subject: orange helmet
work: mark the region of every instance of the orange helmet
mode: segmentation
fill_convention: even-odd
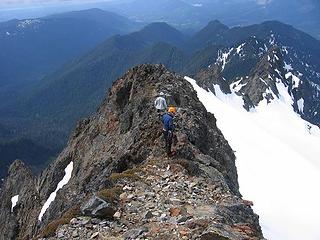
[[[171,113],[175,114],[176,112],[176,108],[174,107],[169,107],[168,112]]]

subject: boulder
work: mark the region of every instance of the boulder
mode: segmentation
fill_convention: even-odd
[[[83,206],[81,209],[81,211],[84,215],[92,217],[105,218],[109,219],[113,218],[113,217],[116,212],[116,211],[114,208],[113,204],[107,202],[100,198],[96,196],[94,196],[88,200]]]

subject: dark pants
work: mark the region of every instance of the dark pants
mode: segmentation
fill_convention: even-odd
[[[173,136],[173,132],[171,131],[165,131],[164,129],[163,134],[164,132],[165,143],[165,147],[167,155],[167,156],[171,156],[171,149]]]

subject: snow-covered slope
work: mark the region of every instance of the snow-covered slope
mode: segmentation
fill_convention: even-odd
[[[313,48],[302,44],[296,39],[289,38],[280,34],[271,32],[262,39],[252,36],[228,48],[221,49],[216,60],[206,69],[201,70],[196,77],[198,84],[205,89],[211,89],[209,84],[215,83],[219,84],[223,92],[227,94],[225,83],[231,86],[238,94],[243,96],[244,101],[244,107],[249,110],[260,104],[260,101],[266,99],[270,101],[278,97],[278,90],[275,83],[280,81],[287,87],[287,91],[290,95],[292,99],[292,105],[295,111],[304,119],[316,125],[320,124],[320,77],[319,68],[320,64],[318,56],[320,52],[320,44],[314,44]],[[216,79],[220,79],[218,83]]]
[[[221,129],[232,148],[236,151],[240,190],[244,197],[253,201],[255,205],[254,209],[260,216],[260,220],[266,239],[279,240],[299,240],[303,239],[314,240],[320,239],[320,224],[318,219],[320,211],[320,192],[319,188],[320,178],[320,132],[319,128],[303,120],[294,110],[292,106],[292,98],[289,94],[286,86],[280,81],[276,83],[279,94],[274,100],[267,104],[267,100],[261,101],[259,105],[248,112],[242,107],[244,103],[242,97],[235,94],[235,90],[230,94],[224,94],[218,85],[214,85],[215,94],[198,86],[195,80],[186,77],[197,92],[199,98],[209,112],[213,113],[217,119],[217,125]]]

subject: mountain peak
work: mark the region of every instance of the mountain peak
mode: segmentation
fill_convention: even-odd
[[[9,173],[12,172],[14,172],[21,168],[26,168],[25,164],[20,160],[19,159],[15,160],[10,166],[9,169]]]
[[[23,236],[28,236],[35,226],[35,224],[33,225],[31,220],[34,216],[30,208],[23,206],[38,206],[37,191],[35,185],[35,181],[30,169],[20,160],[16,160],[10,166],[8,174],[2,187],[0,190],[0,210],[0,233],[1,239],[13,239],[22,238],[22,235],[19,235],[15,228],[10,227],[13,226],[17,226],[19,222],[26,222],[30,223],[28,229],[24,229]]]
[[[176,29],[167,23],[165,22],[154,22],[152,23],[151,23],[144,27],[144,29],[157,28],[165,28]]]
[[[227,26],[219,21],[220,20],[213,20],[211,21],[207,24],[206,28],[221,28],[228,29],[228,26]]]
[[[174,33],[178,35],[182,35],[179,31],[172,26],[165,22],[154,22],[149,24],[142,29],[141,32],[150,33],[160,32],[162,34],[166,32],[169,34],[172,33]]]
[[[200,30],[200,32],[207,31],[225,31],[229,29],[229,27],[222,23],[218,20],[213,20],[211,21],[204,27]]]
[[[254,106],[258,106],[261,101],[266,100],[268,104],[273,100],[280,97],[279,94],[279,90],[277,86],[280,82],[286,85],[284,81],[285,79],[283,59],[280,48],[276,46],[274,46],[266,53],[257,65],[251,72],[249,76],[241,81],[240,84],[244,85],[241,89],[241,91],[244,95],[249,97],[251,102]],[[246,108],[248,109],[251,107],[247,104]]]
[[[219,21],[217,20],[213,20],[215,21],[210,21],[206,26],[197,33],[197,35],[209,35],[207,34],[216,35],[222,33],[228,30],[229,28],[229,27],[223,24]]]
[[[221,39],[223,37],[223,33],[225,33],[229,29],[228,27],[217,20],[208,23],[205,27],[195,34],[189,42],[189,46],[186,47],[189,48],[194,51],[194,50],[198,50],[201,46],[208,46],[216,43],[217,39]],[[197,46],[199,47],[194,47]]]
[[[133,33],[133,35],[137,34],[141,36],[145,41],[149,42],[153,42],[153,43],[161,41],[176,45],[180,44],[182,43],[184,39],[184,35],[176,29],[170,25],[164,22],[156,22],[150,24],[146,26],[141,30],[139,32]]]
[[[189,208],[187,202],[177,198],[177,194],[169,187],[167,192],[163,189],[162,197],[155,192],[156,187],[149,188],[156,193],[138,193],[147,188],[148,181],[160,184],[165,181],[169,184],[181,184],[181,179],[189,180],[213,186],[217,191],[210,194],[210,198],[218,200],[214,203],[198,197],[194,203],[202,209],[211,209],[215,214],[204,212],[202,216],[208,219],[208,223],[198,235],[214,236],[217,231],[224,236],[230,234],[241,239],[251,236],[261,238],[262,236],[257,217],[247,203],[240,198],[234,153],[216,125],[214,116],[205,110],[192,87],[183,77],[169,71],[162,65],[141,65],[131,69],[114,83],[96,115],[79,123],[68,144],[61,154],[43,173],[38,180],[39,184],[38,202],[24,205],[19,211],[29,210],[33,218],[26,222],[20,221],[13,224],[14,229],[20,229],[19,235],[25,234],[26,229],[33,232],[30,237],[37,235],[47,237],[49,233],[46,227],[51,221],[63,218],[70,220],[75,216],[105,217],[114,223],[111,225],[124,224],[126,231],[132,233],[139,227],[153,239],[152,223],[160,227],[163,221],[173,226],[169,219],[165,220],[164,215],[173,217],[177,221],[183,216],[197,223],[201,218],[199,209]],[[154,100],[160,91],[165,93],[167,104],[178,109],[175,119],[176,131],[175,129],[176,142],[174,146],[174,156],[171,160],[166,159],[162,134],[162,126],[157,112],[154,107]],[[148,213],[139,215],[139,224],[131,225],[126,219],[138,216],[126,202],[128,202],[140,209],[140,204]],[[164,203],[158,207],[163,219],[159,221],[157,216],[152,214],[152,202],[141,196],[153,195],[158,203]],[[62,187],[46,209],[39,224],[37,215],[58,186]],[[250,229],[250,233],[240,232],[234,227],[235,223]],[[218,227],[211,223],[213,219],[222,219]],[[158,173],[162,174],[166,180],[156,181]],[[1,212],[9,212],[8,207],[2,205]],[[122,192],[134,190],[132,197]],[[35,226],[37,223],[40,229],[29,229],[29,225]],[[97,203],[102,209],[94,211]],[[219,231],[221,224],[225,226],[223,232]],[[115,233],[112,226],[108,234]],[[166,230],[172,235],[171,226]],[[182,191],[179,198],[187,195]],[[127,232],[120,235],[127,238]],[[55,232],[51,230],[50,235],[54,236]],[[142,202],[136,202],[139,196]],[[70,210],[74,213],[70,219]],[[74,210],[75,206],[82,211]],[[4,223],[6,229],[11,228]],[[180,180],[174,180],[177,176]],[[73,167],[69,168],[71,162]]]
[[[25,165],[26,164],[22,161],[17,159],[11,164],[9,168],[8,173],[9,178],[13,178],[15,179],[21,177],[19,176],[24,176],[29,175],[27,176],[32,176],[32,173],[29,167]]]

